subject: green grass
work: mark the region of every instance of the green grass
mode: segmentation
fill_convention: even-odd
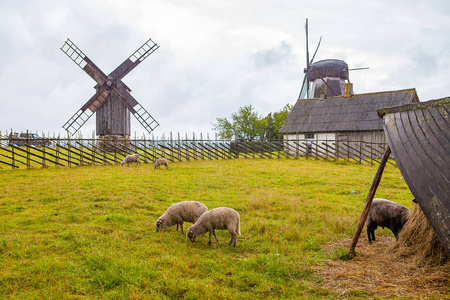
[[[154,170],[151,164],[138,167],[99,166],[72,168],[56,168],[2,171],[0,177],[0,298],[11,299],[233,299],[287,298],[330,299],[340,296],[324,288],[319,288],[321,279],[313,271],[314,266],[343,255],[344,249],[337,249],[335,253],[327,254],[322,249],[325,243],[351,237],[354,232],[377,167],[368,165],[340,164],[320,160],[290,159],[240,159],[241,160],[194,161],[171,164],[169,170]],[[226,205],[235,209],[241,214],[241,233],[236,248],[228,246],[229,232],[218,230],[219,243],[208,246],[208,236],[199,237],[193,244],[173,227],[163,232],[156,233],[155,222],[170,204],[185,200],[197,200],[212,208]],[[412,196],[398,169],[387,165],[376,197],[384,197],[411,207]],[[355,298],[366,298],[370,291],[361,291]],[[357,190],[362,194],[350,195],[350,190]],[[380,234],[391,235],[386,229]],[[185,230],[192,224],[186,223]]]

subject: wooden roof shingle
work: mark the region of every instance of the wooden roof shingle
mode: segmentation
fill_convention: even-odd
[[[378,110],[378,115],[383,119],[384,129],[389,146],[396,159],[397,164],[405,180],[424,213],[438,235],[447,251],[450,255],[450,97],[440,99]]]
[[[383,130],[382,122],[377,114],[377,109],[420,102],[415,89],[407,89],[405,90],[371,93],[356,95],[346,98],[342,96],[327,98],[322,100],[316,99],[306,99],[297,101],[282,127],[280,133],[287,134],[300,133],[358,131]]]

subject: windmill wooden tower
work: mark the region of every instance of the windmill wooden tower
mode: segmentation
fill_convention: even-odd
[[[68,39],[60,49],[92,78],[98,83],[95,87],[96,92],[62,127],[72,135],[79,130],[94,113],[96,113],[96,134],[102,137],[111,136],[121,136],[126,137],[130,135],[131,128],[130,121],[130,113],[140,122],[147,132],[151,133],[159,124],[137,101],[130,93],[132,91],[120,80],[125,76],[147,57],[160,47],[150,39],[131,55],[126,60],[107,76],[69,39]]]

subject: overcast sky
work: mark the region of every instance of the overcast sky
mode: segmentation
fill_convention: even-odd
[[[183,1],[171,0],[28,0],[18,1],[0,0],[0,75],[1,99],[0,129],[4,135],[5,130],[64,133],[62,126],[94,93],[95,82],[59,49],[68,37],[107,75],[151,37],[160,47],[122,80],[132,89],[132,94],[160,124],[154,132],[155,138],[171,133],[192,136],[192,132],[214,135],[212,123],[219,117],[228,117],[242,106],[250,104],[262,115],[281,110],[287,103],[294,104],[299,94],[306,64],[304,23],[309,18],[309,36],[310,54],[314,50],[321,35],[323,40],[314,61],[332,58],[345,60],[350,68],[369,67],[369,70],[350,72],[350,79],[354,84],[355,94],[415,88],[421,101],[425,101],[450,96],[450,0],[353,1],[247,0],[214,1],[210,0]],[[95,129],[95,115],[80,130],[89,137]],[[132,133],[141,136],[145,129],[132,117]]]

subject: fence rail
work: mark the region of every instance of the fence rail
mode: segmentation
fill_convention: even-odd
[[[142,163],[153,163],[157,158],[164,157],[171,161],[210,160],[246,158],[254,158],[269,159],[280,158],[295,159],[299,157],[305,157],[309,159],[343,160],[353,162],[374,164],[379,162],[387,145],[383,143],[372,143],[361,141],[309,140],[264,140],[260,141],[246,140],[174,139],[166,140],[115,138],[104,139],[96,138],[87,139],[79,138],[47,138],[14,140],[7,136],[0,138],[0,169],[36,168],[51,167],[73,167],[85,165],[111,165],[120,164],[125,156],[131,154],[140,153]],[[388,162],[395,165],[395,160]]]

